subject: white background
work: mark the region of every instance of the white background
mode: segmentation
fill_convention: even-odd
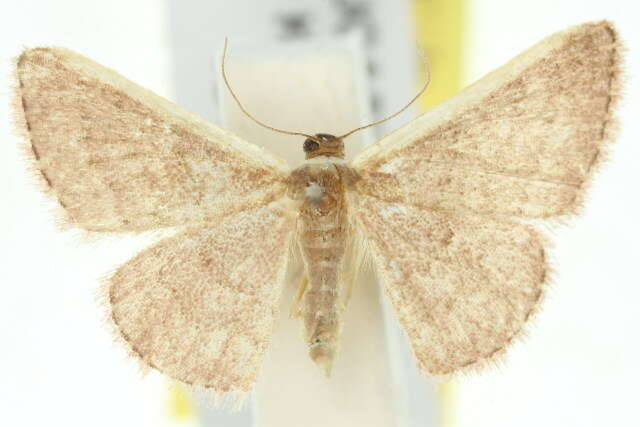
[[[23,46],[62,45],[83,53],[168,98],[175,99],[167,23],[171,9],[165,1],[153,0],[93,2],[72,0],[55,1],[5,1],[0,7],[0,136],[4,144],[0,153],[0,206],[1,224],[0,373],[0,424],[11,426],[53,425],[148,426],[176,425],[166,414],[166,381],[155,373],[141,380],[136,368],[112,343],[95,301],[98,276],[130,257],[142,242],[116,239],[91,244],[75,232],[57,232],[48,209],[52,205],[32,187],[8,124],[9,76],[10,60]],[[637,187],[640,180],[639,115],[640,34],[634,2],[621,0],[597,1],[524,1],[472,0],[466,35],[470,82],[551,33],[577,23],[605,18],[614,20],[628,48],[626,96],[620,111],[621,131],[610,160],[593,185],[584,215],[571,223],[571,227],[555,231],[555,284],[527,340],[513,347],[506,362],[496,369],[458,381],[457,418],[459,426],[571,426],[636,425],[636,390],[640,378],[637,309],[640,299],[639,280],[637,275],[640,205]],[[230,2],[215,2],[221,9]]]

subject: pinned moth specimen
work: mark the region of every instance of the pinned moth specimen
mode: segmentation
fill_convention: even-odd
[[[146,365],[184,383],[210,388],[218,393],[249,391],[258,376],[261,361],[270,343],[288,260],[298,250],[305,268],[293,311],[300,318],[311,358],[328,375],[338,352],[342,318],[361,258],[370,257],[411,345],[421,372],[439,376],[481,366],[502,354],[538,308],[549,277],[544,241],[531,223],[575,215],[584,200],[584,192],[612,137],[613,112],[620,85],[620,43],[610,22],[580,24],[549,37],[453,97],[376,142],[348,163],[344,160],[344,140],[360,128],[343,135],[291,133],[300,135],[307,161],[294,171],[282,160],[119,76],[113,71],[63,48],[37,48],[24,51],[17,60],[17,108],[32,160],[48,191],[58,200],[69,225],[96,232],[134,232],[181,226],[175,235],[160,241],[121,266],[109,280],[108,298],[113,321],[132,352]]]

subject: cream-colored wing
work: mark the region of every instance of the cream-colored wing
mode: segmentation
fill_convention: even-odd
[[[496,357],[518,334],[539,303],[547,275],[544,250],[539,237],[531,227],[505,219],[493,219],[471,216],[451,216],[444,213],[402,204],[386,202],[373,197],[361,196],[355,214],[359,225],[369,243],[379,275],[402,326],[409,338],[420,368],[425,374],[446,375],[461,369],[476,367]]]
[[[580,204],[585,183],[603,154],[603,145],[610,137],[613,109],[619,89],[620,47],[615,30],[608,21],[579,25],[547,38],[455,96],[384,138],[354,159],[353,166],[363,178],[358,185],[359,192],[390,201],[397,201],[444,211],[540,218],[575,213]]]
[[[46,186],[58,199],[72,225],[95,231],[132,231],[208,221],[228,213],[263,204],[282,196],[287,172],[286,164],[258,148],[188,112],[87,58],[61,48],[37,48],[24,51],[17,60],[17,109],[19,125],[23,128],[36,167]]]
[[[146,250],[119,268],[110,280],[108,295],[114,323],[135,354],[146,364],[181,382],[213,389],[217,393],[249,391],[258,374],[262,358],[269,344],[278,309],[278,300],[281,293],[294,223],[292,214],[274,204],[228,217],[210,229],[189,229]]]

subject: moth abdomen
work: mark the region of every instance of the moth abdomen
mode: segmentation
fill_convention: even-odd
[[[301,311],[310,357],[329,377],[337,352],[342,321],[341,316],[343,309],[341,301],[342,277],[347,249],[348,223],[347,219],[344,174],[345,165],[337,165],[329,160],[306,164],[292,172],[289,182],[289,196],[300,203],[297,235],[308,280],[302,299]],[[311,146],[316,141],[306,140],[305,147]]]

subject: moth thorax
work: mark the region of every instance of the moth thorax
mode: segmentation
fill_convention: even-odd
[[[315,139],[309,138],[305,140],[303,147],[307,160],[315,157],[322,156],[344,158],[344,145],[342,139],[329,134],[320,133],[315,135]]]

